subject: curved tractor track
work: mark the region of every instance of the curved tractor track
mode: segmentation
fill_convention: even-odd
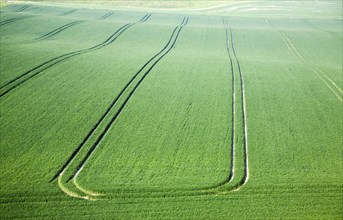
[[[23,17],[17,17],[5,20],[0,22],[0,26],[2,26],[8,24],[13,23],[20,20],[30,17],[34,17],[32,16],[27,16]]]
[[[248,182],[249,176],[248,151],[248,140],[246,120],[245,93],[244,81],[243,74],[240,63],[237,56],[236,51],[234,40],[234,33],[229,27],[228,21],[223,17],[223,24],[225,29],[226,39],[226,48],[228,55],[230,67],[231,77],[231,109],[232,113],[231,118],[231,135],[230,168],[228,176],[225,180],[218,184],[214,186],[209,187],[202,190],[203,192],[225,194],[231,191],[237,191],[244,185]],[[238,168],[242,169],[242,167],[237,167],[237,163],[238,159],[243,165],[243,174],[237,175],[235,170]],[[243,134],[243,143],[240,145],[235,141],[238,137],[238,133],[241,131]],[[241,117],[242,122],[242,126],[237,131],[237,127],[239,127],[239,117]],[[239,97],[240,103],[237,103],[236,93]],[[239,88],[237,88],[236,81],[238,78],[239,84],[238,82]],[[242,155],[237,153],[238,151],[242,151],[244,153]]]
[[[24,6],[23,6],[19,8],[16,10],[14,11],[17,12],[21,12],[31,7],[32,6],[26,5]]]
[[[103,20],[113,15],[113,12],[110,12],[106,14],[99,18],[99,20]]]
[[[189,18],[184,17],[183,22],[173,30],[172,34],[164,48],[156,54],[140,68],[140,69],[130,80],[116,97],[100,119],[97,121],[81,143],[75,150],[66,162],[53,178],[52,181],[57,179],[58,184],[61,189],[70,196],[89,199],[100,194],[82,188],[76,181],[76,179],[86,163],[93,153],[99,146],[104,137],[123,110],[140,85],[159,61],[171,51],[174,47],[181,31],[187,24]],[[94,134],[106,117],[108,118],[114,107],[121,98],[122,100],[120,107],[109,120],[95,141],[88,150],[83,149],[87,143]],[[62,178],[68,168],[72,172],[68,175],[66,182],[71,181],[79,193],[75,192],[64,185]],[[80,158],[79,162],[73,163],[76,157]],[[87,152],[83,155],[80,155],[81,149]],[[133,87],[131,91],[127,91],[130,85]],[[138,75],[141,79],[137,79],[134,86],[134,82]],[[86,196],[82,196],[79,194],[86,194]],[[123,97],[126,92],[127,97]]]
[[[247,135],[246,114],[246,105],[245,90],[243,74],[242,72],[240,63],[237,57],[235,47],[234,40],[234,36],[232,31],[230,28],[231,42],[232,50],[237,64],[239,75],[241,94],[241,101],[242,99],[241,106],[242,110],[243,130],[243,140],[244,170],[244,175],[243,177],[237,185],[235,185],[233,189],[237,191],[238,190],[249,181],[249,172],[248,151],[248,139]]]
[[[103,42],[94,46],[89,48],[67,53],[56,57],[49,60],[27,71],[15,78],[6,83],[0,87],[0,98],[7,94],[14,89],[36,76],[55,65],[60,63],[71,58],[82,54],[91,52],[95,50],[98,50],[111,44],[123,33],[129,28],[137,23],[141,23],[146,21],[150,18],[151,14],[146,14],[142,19],[137,22],[125,24],[116,31],[107,39]]]
[[[48,39],[69,28],[73,26],[84,22],[79,20],[80,21],[76,21],[68,23],[57,28],[42,36],[35,39],[36,41]]]
[[[223,194],[233,191],[237,191],[248,182],[249,176],[247,135],[245,97],[245,92],[243,75],[239,61],[236,54],[234,42],[234,33],[226,27],[227,23],[223,20],[224,25],[226,28],[226,45],[231,67],[232,91],[232,113],[231,161],[231,168],[226,179],[222,183],[212,186],[204,188],[158,190],[150,190],[146,192],[139,190],[118,190],[107,195],[116,197],[120,196],[157,197],[192,196],[196,195]],[[188,22],[188,18],[184,19],[181,24],[176,27],[165,47],[148,61],[130,80],[124,87],[117,97],[113,101],[102,116],[91,129],[81,143],[75,150],[64,165],[56,174],[51,181],[57,180],[59,187],[67,194],[73,197],[95,200],[104,195],[84,188],[77,183],[77,178],[80,173],[96,149],[98,149],[101,142],[111,127],[118,118],[130,99],[134,94],[136,90],[146,77],[160,60],[172,50],[182,29]],[[235,83],[235,75],[238,75],[240,90],[241,106],[241,111],[238,115],[241,114],[242,120],[243,143],[241,147],[243,152],[242,158],[236,158],[235,153],[235,136],[236,132],[235,127],[237,114],[235,113],[236,105],[235,96],[236,92]],[[244,174],[238,177],[238,181],[234,181],[235,163],[235,159],[243,160],[244,168]],[[117,107],[121,99],[121,104],[116,112],[111,114],[113,115],[109,120],[109,116],[115,105]],[[139,75],[143,75],[138,80],[134,86],[132,84]],[[95,131],[100,130],[101,123],[103,128],[100,133]],[[126,98],[120,98],[126,93],[128,93]],[[91,137],[96,135],[95,133],[99,134],[95,139]],[[130,91],[126,91],[130,86],[133,87]],[[234,65],[236,65],[237,72],[234,71]],[[104,121],[108,121],[107,125]]]
[[[74,10],[70,10],[65,12],[59,15],[62,16],[68,15],[77,11],[79,10],[76,9],[72,9]]]

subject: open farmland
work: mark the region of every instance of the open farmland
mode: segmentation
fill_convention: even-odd
[[[143,8],[106,5],[102,1],[95,5],[81,4],[77,5],[48,3],[14,3],[2,5],[0,12],[0,164],[0,214],[2,219],[20,218],[77,219],[83,218],[154,219],[275,219],[283,218],[318,219],[343,219],[343,58],[342,1],[277,1],[221,2],[216,8],[214,3],[199,1],[198,8],[195,0],[188,6],[180,3],[174,9],[158,9],[158,2],[146,4]]]

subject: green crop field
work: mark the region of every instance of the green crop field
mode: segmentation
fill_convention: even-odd
[[[0,219],[26,218],[35,219],[317,219],[343,219],[343,4],[341,0],[297,1],[112,1],[84,1],[72,1],[0,2]]]

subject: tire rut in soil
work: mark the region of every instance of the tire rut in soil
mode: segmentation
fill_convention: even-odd
[[[14,89],[36,76],[55,65],[61,63],[61,62],[76,56],[96,50],[98,50],[111,44],[123,33],[129,28],[134,25],[138,23],[142,23],[146,21],[152,14],[146,14],[142,19],[137,22],[125,24],[116,31],[107,39],[103,42],[92,47],[67,53],[51,59],[27,71],[15,78],[6,83],[0,87],[0,92],[1,90],[0,98],[7,94]],[[1,91],[4,87],[9,87],[5,91]],[[30,76],[22,80],[21,79],[28,75]]]
[[[131,79],[128,83],[115,99],[105,113],[92,129],[70,158],[61,170],[63,172],[80,150],[97,128],[116,103],[119,98],[142,70],[148,66],[150,62],[157,58],[151,65],[142,77],[133,88],[123,103],[102,132],[95,142],[81,161],[72,175],[68,178],[67,182],[76,178],[78,174],[96,149],[112,125],[116,120],[130,99],[134,94],[136,90],[153,68],[164,56],[168,54],[175,45],[181,30],[188,22],[188,18],[182,21],[179,29],[175,28],[166,46],[146,63]],[[234,98],[235,94],[234,80],[233,57],[235,60],[238,68],[241,91],[241,95],[242,101],[241,105],[242,111],[241,109],[243,124],[244,138],[244,176],[235,186],[230,187],[229,191],[238,189],[248,181],[249,173],[248,169],[247,140],[246,117],[244,83],[240,63],[237,57],[235,49],[233,34],[232,29],[226,29],[226,41],[227,49],[230,61],[232,84],[232,107],[233,111],[232,115],[233,121],[232,120],[231,157],[234,157],[234,136],[235,132],[234,130],[235,116],[234,112],[235,104]],[[196,188],[188,190],[149,190],[149,192],[145,192],[141,190],[133,190],[131,193],[126,190],[119,190],[112,195],[111,193],[109,197],[113,196],[117,197],[118,193],[125,197],[129,194],[133,194],[136,197],[174,197],[185,196],[210,195],[218,194],[218,191],[211,189],[214,189],[225,186],[233,179],[233,169],[228,173],[228,178],[220,184],[214,186],[203,188]],[[168,47],[176,31],[177,33],[175,38],[169,49]],[[60,174],[56,174],[52,180],[56,179]],[[231,46],[232,54],[232,57],[230,52],[229,43]],[[231,167],[233,167],[234,163],[232,159],[231,163]],[[230,31],[231,40],[229,41],[229,33]]]
[[[113,12],[110,12],[106,14],[99,18],[99,20],[103,20],[113,15]]]
[[[342,96],[343,92],[341,88],[326,74],[314,65],[308,62],[296,48],[291,40],[284,31],[283,31],[279,29],[273,24],[269,21],[265,19],[265,23],[273,29],[275,29],[280,36],[280,37],[283,41],[288,49],[288,50],[292,55],[292,56],[300,62],[309,70],[317,76],[336,97],[343,105],[343,101]]]
[[[176,197],[186,197],[193,196],[212,195],[225,194],[231,191],[237,190],[241,187],[247,183],[249,177],[248,160],[247,130],[246,123],[245,96],[243,74],[241,70],[241,66],[236,54],[234,42],[234,36],[232,30],[225,27],[225,20],[223,22],[225,28],[226,36],[226,45],[230,63],[231,68],[232,90],[232,123],[231,152],[231,170],[230,170],[227,178],[222,182],[218,184],[206,187],[202,187],[186,189],[181,189],[159,190],[149,189],[148,191],[140,190],[125,190],[117,189],[117,191],[114,191],[107,195],[110,197],[116,197],[120,196],[127,197],[128,195],[139,198]],[[234,172],[235,142],[234,140],[236,131],[234,130],[235,124],[235,98],[235,80],[234,63],[234,59],[238,70],[239,80],[239,84],[241,88],[241,100],[242,98],[241,107],[242,126],[243,136],[243,158],[244,170],[243,177],[236,183],[232,184],[231,182],[234,177]]]
[[[148,70],[133,89],[123,104],[107,126],[105,127],[105,131],[102,132],[100,136],[95,143],[99,143],[107,132],[110,127],[123,109],[130,98],[139,85],[144,79],[145,77],[162,57],[166,55],[175,44],[176,40],[168,51],[167,49],[171,42],[177,31],[181,25],[178,25],[174,30],[169,40],[164,48],[156,54],[147,62],[143,65],[140,69],[130,80],[124,87],[121,91],[115,98],[100,119],[96,122],[92,128],[88,133],[81,143],[75,150],[64,165],[62,167],[56,174],[51,181],[55,180],[69,165],[74,159],[86,143],[94,133],[101,123],[114,107],[117,102],[127,89],[142,71],[159,56],[160,57]],[[84,161],[86,161],[95,149],[96,144],[92,146],[89,152],[88,152]],[[146,21],[150,16],[149,14],[140,21],[142,22]],[[76,171],[71,178],[67,179],[69,180],[73,178],[77,171]],[[79,168],[82,166],[80,165],[77,167]],[[182,23],[184,23],[185,17]],[[180,33],[179,29],[178,35]],[[80,163],[84,164],[85,162]],[[162,55],[162,53],[166,53]]]
[[[78,20],[80,21],[76,21],[68,23],[57,28],[42,36],[35,39],[36,41],[48,39],[53,36],[54,36],[63,31],[73,26],[81,23],[85,21]]]
[[[70,10],[63,13],[58,16],[63,16],[68,15],[77,11],[79,10],[76,9],[72,9],[74,10]]]
[[[237,56],[234,41],[234,35],[232,30],[230,29],[231,40],[231,44],[233,53],[238,69],[241,93],[240,95],[242,100],[241,105],[242,113],[241,111],[242,116],[243,126],[242,128],[244,133],[243,138],[243,153],[244,159],[243,157],[244,163],[244,175],[240,182],[235,186],[234,185],[233,190],[237,190],[241,187],[246,184],[249,178],[248,154],[247,130],[246,121],[246,115],[245,96],[244,79],[239,60]]]
[[[89,150],[84,158],[78,166],[78,168],[68,180],[74,179],[84,166],[89,158],[98,146],[108,131],[109,129],[116,120],[121,113],[124,108],[139,86],[154,67],[164,56],[168,54],[175,45],[175,44],[182,29],[187,23],[188,21],[188,17],[186,20],[186,24],[185,21],[185,17],[182,23],[182,24],[175,28],[173,34],[168,42],[168,43],[164,49],[166,51],[162,53],[160,53],[160,57],[157,57],[158,55],[153,56],[156,57],[156,61],[151,64],[151,65],[134,87],[131,91],[126,99],[114,116],[106,126],[104,130],[100,135],[96,141]],[[172,39],[174,35],[176,35],[172,44],[171,42],[171,38]],[[144,66],[148,66],[148,63],[145,65]],[[172,45],[168,48],[170,44]]]
[[[2,26],[8,24],[13,23],[17,21],[21,20],[25,18],[28,18],[26,17],[18,17],[14,18],[8,19],[4,21],[2,21],[0,22],[0,26]]]
[[[101,140],[111,125],[118,116],[120,112],[124,107],[139,85],[153,68],[165,55],[169,53],[171,49],[175,46],[176,41],[181,30],[184,27],[188,20],[188,17],[184,23],[185,17],[181,25],[177,26],[174,30],[172,35],[169,40],[167,44],[160,52],[155,55],[135,74],[122,91],[117,97],[112,104],[105,113],[92,130],[95,130],[101,121],[105,117],[121,94],[125,91],[128,86],[136,77],[143,69],[147,67],[150,62],[151,64],[150,66],[143,76],[138,82],[124,102],[122,106],[120,107],[119,111],[115,113],[115,116],[111,120],[109,124],[107,124],[105,129],[97,140],[97,142]],[[80,164],[79,164],[78,169],[81,169],[80,165],[85,163],[95,148],[92,148],[98,144],[96,144],[88,151],[86,156]],[[74,158],[69,158],[68,162],[62,167],[61,171],[62,175],[69,164]],[[93,131],[91,131],[84,140],[86,141],[92,135]],[[52,180],[61,178],[58,172]],[[82,146],[80,145],[73,154],[75,156]],[[151,16],[147,16],[148,17],[141,20],[143,21],[147,20]],[[171,42],[175,35],[174,43]],[[71,180],[75,173],[67,181]],[[155,58],[156,62],[152,62]],[[84,194],[88,192],[83,191]],[[87,195],[91,197],[93,195]]]
[[[15,10],[15,12],[21,12],[29,8],[31,6],[27,5],[24,5],[26,6],[22,6],[21,8]]]

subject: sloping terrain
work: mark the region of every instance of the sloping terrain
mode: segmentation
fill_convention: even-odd
[[[336,1],[297,2],[269,1],[253,1],[227,4],[196,9],[162,10],[142,8],[125,9],[112,6],[107,9],[88,5],[24,4],[9,4],[1,8],[0,33],[0,148],[1,152],[0,201],[1,218],[60,218],[187,219],[249,219],[274,218],[341,219],[343,215],[343,169],[342,148],[343,116],[342,9],[342,2]]]

